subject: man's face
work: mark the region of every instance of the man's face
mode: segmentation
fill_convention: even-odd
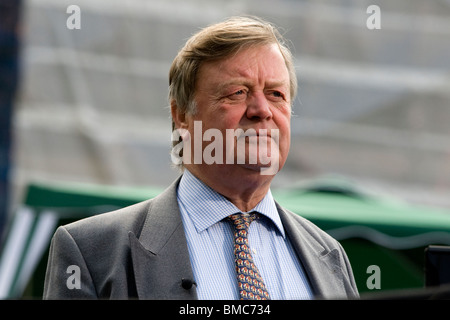
[[[235,170],[244,174],[249,171],[260,172],[261,168],[269,166],[267,162],[267,157],[272,158],[271,165],[277,159],[276,169],[281,169],[285,162],[288,154],[290,143],[290,121],[291,109],[289,75],[284,59],[276,44],[251,47],[243,50],[225,60],[203,63],[198,73],[195,94],[195,99],[197,106],[197,113],[186,115],[186,128],[189,132],[192,140],[198,138],[199,132],[194,130],[195,123],[201,123],[202,134],[211,129],[221,133],[223,140],[223,165],[218,165],[222,170],[225,165],[228,170]],[[235,133],[240,129],[247,133],[256,133],[256,136],[246,137],[241,137],[237,134],[229,135],[230,131]],[[202,151],[212,142],[206,141],[203,136]],[[238,154],[246,154],[244,163],[238,159]],[[233,156],[233,162],[226,158],[231,151]],[[212,166],[203,161],[201,166]],[[206,151],[203,156],[211,154]],[[255,159],[257,153],[256,162],[249,159]]]

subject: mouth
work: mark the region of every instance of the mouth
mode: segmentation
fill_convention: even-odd
[[[277,138],[279,135],[279,130],[277,129],[256,129],[250,128],[246,130],[240,129],[241,130],[242,130],[238,136],[237,135],[237,139],[239,139],[247,137],[270,138]]]

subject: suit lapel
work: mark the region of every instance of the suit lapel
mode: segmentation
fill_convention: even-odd
[[[194,280],[186,240],[177,201],[176,191],[179,179],[164,192],[152,200],[139,240],[134,233],[129,232],[129,238],[138,299],[197,299],[195,286],[187,290],[181,286],[182,278]]]
[[[310,228],[304,219],[294,214],[287,212],[277,204],[280,217],[288,237],[298,256],[310,281],[310,284],[316,297],[319,298],[334,298],[341,292],[344,286],[342,276],[342,271],[339,263],[340,259],[338,250],[334,248],[331,250],[322,246],[317,239],[324,236],[315,229]]]
[[[139,238],[130,231],[129,238],[138,299],[198,299],[195,286],[186,291],[181,285],[182,279],[194,279],[188,251],[186,239],[178,206],[176,192],[179,181],[179,178],[164,192],[152,200]],[[288,236],[307,274],[314,293],[318,298],[334,298],[336,294],[342,292],[343,282],[339,251],[335,248],[329,249],[321,245],[318,240],[324,235],[312,227],[302,218],[281,208],[278,204],[276,204],[282,222]]]

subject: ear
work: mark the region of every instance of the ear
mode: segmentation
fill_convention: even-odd
[[[173,131],[176,128],[180,129],[180,128],[184,129],[188,129],[188,125],[186,117],[186,112],[184,112],[177,106],[176,101],[172,98],[170,105],[173,124]]]

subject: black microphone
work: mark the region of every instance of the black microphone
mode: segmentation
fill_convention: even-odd
[[[193,280],[189,279],[182,278],[181,281],[181,285],[184,289],[188,290],[192,288],[193,285],[197,285]]]

